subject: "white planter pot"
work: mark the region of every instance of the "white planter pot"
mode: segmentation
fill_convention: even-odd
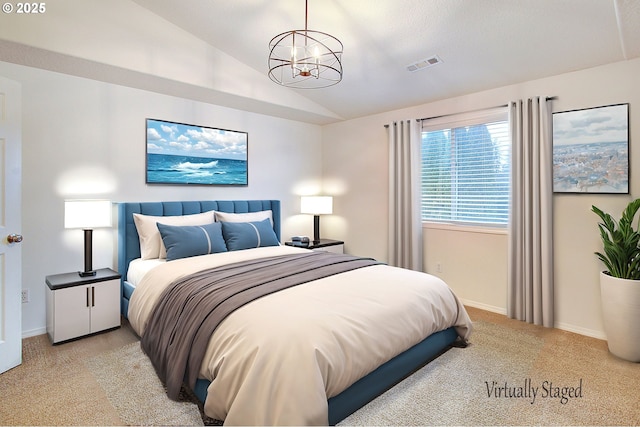
[[[640,319],[640,281],[615,278],[602,272],[600,276],[601,294],[601,299],[603,311],[604,327],[607,338],[609,351],[616,356],[632,362],[640,362]]]

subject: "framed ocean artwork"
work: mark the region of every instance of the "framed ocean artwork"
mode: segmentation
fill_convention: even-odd
[[[248,185],[248,133],[244,132],[146,118],[146,184],[227,185],[244,186]]]
[[[553,193],[582,193],[629,194],[629,104],[618,104],[592,108],[553,113]]]

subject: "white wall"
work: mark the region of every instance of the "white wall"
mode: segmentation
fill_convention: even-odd
[[[464,112],[506,104],[512,100],[534,96],[558,96],[552,105],[555,112],[621,103],[630,103],[630,178],[630,195],[554,194],[554,239],[555,315],[557,327],[604,339],[598,277],[602,267],[593,254],[600,246],[596,216],[589,210],[593,203],[607,211],[619,213],[632,198],[640,196],[637,170],[640,166],[640,150],[636,141],[640,131],[640,59],[636,59],[477,93],[377,115],[324,126],[322,131],[324,191],[335,196],[335,218],[325,222],[325,232],[335,238],[344,239],[346,248],[351,253],[373,256],[383,260],[387,258],[387,137],[384,125],[394,120],[422,118]],[[425,265],[428,271],[443,276],[462,299],[478,306],[506,312],[506,267],[507,241],[504,235],[481,235],[428,229],[425,235]],[[439,261],[443,263],[443,273],[437,273],[433,267]],[[491,263],[491,268],[483,268],[482,258]]]
[[[423,228],[424,264],[425,270],[440,277],[448,283],[465,304],[500,313],[506,314],[505,304],[507,292],[507,235],[506,230],[496,230],[468,227],[463,230],[458,227],[442,226],[426,226]],[[472,271],[474,280],[469,279]]]
[[[554,236],[556,299],[556,326],[594,336],[604,337],[599,299],[598,271],[602,269],[592,252],[600,248],[595,216],[590,211],[591,203],[617,213],[639,192],[635,170],[639,165],[640,150],[632,148],[640,126],[640,82],[640,60],[633,60],[454,98],[322,127],[236,110],[1,62],[0,75],[22,83],[23,105],[23,288],[30,290],[31,302],[23,305],[23,334],[28,335],[45,332],[44,276],[82,268],[82,236],[72,230],[63,229],[63,200],[78,197],[104,197],[116,201],[146,200],[278,198],[283,202],[283,236],[311,233],[311,219],[298,213],[298,195],[322,192],[335,195],[334,215],[322,218],[323,237],[344,239],[347,252],[387,259],[387,146],[384,125],[394,120],[435,116],[496,106],[521,97],[556,95],[552,110],[560,111],[629,102],[631,119],[631,195],[554,195]],[[211,187],[147,186],[144,182],[144,119],[150,117],[245,131],[249,132],[249,186],[245,188]],[[498,310],[506,310],[506,239],[437,230],[426,234],[425,266],[432,272],[434,263],[441,262],[444,276],[464,300]],[[114,266],[114,237],[112,231],[96,230],[94,237],[94,267]],[[479,272],[481,257],[490,252],[496,264]]]
[[[37,19],[23,19],[0,13],[0,49],[4,61],[46,69],[126,86],[142,88],[157,92],[265,114],[281,114],[286,111],[288,118],[319,120],[314,123],[336,119],[335,114],[296,92],[272,83],[264,73],[250,67],[131,0],[58,0]]]
[[[321,168],[321,130],[318,126],[241,111],[22,66],[0,62],[0,75],[22,83],[23,107],[22,223],[23,289],[29,289],[32,302],[23,305],[23,336],[45,333],[45,275],[79,270],[83,268],[82,231],[63,229],[63,203],[65,199],[88,197],[109,199],[113,201],[137,201],[225,199],[278,199],[282,201],[283,237],[312,232],[312,220],[307,215],[299,215],[299,195],[314,194],[320,190]],[[249,182],[248,187],[183,186],[145,185],[145,118],[156,118],[248,132]],[[97,229],[94,233],[94,268],[115,267],[115,234],[113,230]]]

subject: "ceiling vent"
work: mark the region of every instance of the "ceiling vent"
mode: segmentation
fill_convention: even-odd
[[[411,72],[415,72],[444,62],[436,55],[430,57],[410,64],[406,66],[407,70]]]

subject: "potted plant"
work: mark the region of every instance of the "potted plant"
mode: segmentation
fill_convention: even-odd
[[[592,210],[601,220],[598,225],[603,245],[604,251],[595,253],[608,269],[600,273],[601,300],[603,311],[604,328],[606,333],[609,351],[613,354],[623,359],[634,362],[640,362],[640,328],[638,324],[640,320],[640,232],[637,225],[634,230],[633,221],[640,207],[640,198],[630,202],[623,211],[620,218],[617,222],[611,215],[592,205]]]

